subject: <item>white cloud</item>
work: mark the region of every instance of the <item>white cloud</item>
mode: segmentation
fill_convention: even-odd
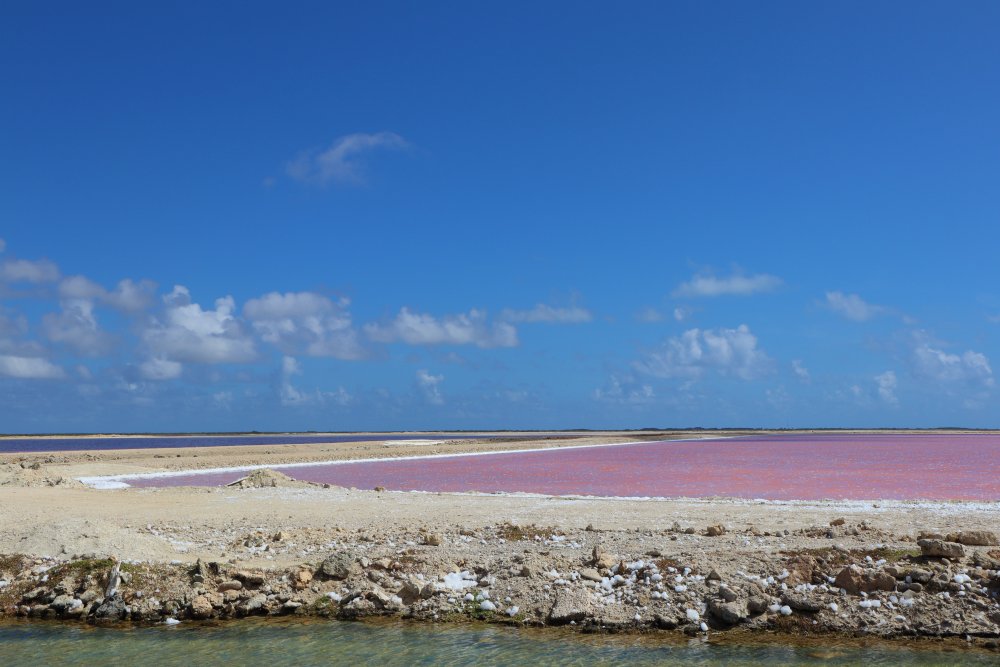
[[[522,310],[505,309],[501,315],[502,319],[513,322],[542,323],[583,323],[592,321],[593,317],[589,310],[577,306],[563,307],[554,307],[544,304],[538,304],[531,309]]]
[[[100,285],[81,275],[76,275],[65,278],[60,282],[59,289],[60,297],[64,299],[85,299],[99,302],[124,312],[135,312],[145,309],[152,302],[156,284],[147,280],[135,282],[130,279],[126,279],[119,282],[114,290],[110,291]]]
[[[418,387],[426,401],[433,405],[444,405],[444,399],[440,391],[440,386],[444,379],[444,375],[432,375],[426,370],[421,369],[417,371],[416,375]]]
[[[661,322],[664,318],[664,316],[658,309],[651,307],[644,308],[635,315],[635,319],[640,322],[647,323],[654,323]]]
[[[959,356],[931,346],[928,342],[919,342],[914,350],[915,368],[918,374],[930,379],[945,383],[955,383],[962,382],[990,387],[995,385],[989,360],[984,354],[969,350]]]
[[[66,299],[61,302],[62,311],[58,313],[48,313],[42,317],[41,331],[50,341],[67,345],[83,355],[98,356],[108,351],[113,343],[113,337],[99,327],[94,311],[94,304],[89,299]]]
[[[315,185],[342,184],[360,184],[364,182],[364,155],[378,149],[389,150],[400,150],[408,147],[408,143],[400,136],[392,132],[383,131],[374,134],[358,133],[350,134],[339,138],[325,151],[308,151],[301,154],[287,165],[287,172],[289,176],[302,182]]]
[[[140,364],[139,369],[140,374],[144,379],[161,381],[164,380],[177,379],[182,373],[182,364],[178,362],[162,358],[155,357]]]
[[[674,320],[678,322],[682,322],[690,317],[692,313],[691,309],[684,307],[676,307],[673,311],[673,316]]]
[[[810,372],[803,364],[801,360],[796,359],[791,362],[793,371],[798,378],[804,382],[810,382]]]
[[[39,283],[56,282],[59,278],[59,269],[53,262],[44,259],[38,260],[9,259],[0,263],[0,282],[14,283],[18,282]]]
[[[620,379],[616,376],[612,376],[607,387],[594,390],[593,394],[595,399],[606,402],[635,405],[649,404],[655,400],[655,392],[652,386],[647,384],[638,384],[631,378]]]
[[[4,252],[6,248],[6,243],[4,239],[0,238],[0,253]]]
[[[898,383],[895,371],[889,370],[874,377],[879,397],[885,402],[892,405],[898,404],[898,399],[895,393]]]
[[[745,296],[765,292],[773,291],[782,285],[782,280],[775,276],[767,274],[759,274],[748,276],[737,273],[727,277],[717,277],[711,274],[700,274],[695,276],[690,280],[681,284],[672,292],[672,296],[681,298],[702,297],[713,297],[727,295],[736,295]]]
[[[278,392],[281,404],[287,406],[300,406],[333,403],[342,406],[348,405],[354,398],[342,387],[332,392],[326,392],[318,390],[311,392],[304,392],[292,384],[292,377],[302,373],[300,364],[295,358],[287,355],[283,357]]]
[[[745,324],[733,329],[704,330],[690,329],[679,336],[667,339],[660,348],[648,353],[644,359],[635,363],[635,369],[656,377],[698,379],[707,371],[714,371],[721,375],[749,380],[764,374],[770,370],[771,361],[758,346],[758,341]]]
[[[867,303],[858,294],[845,294],[838,291],[826,292],[826,305],[833,311],[851,320],[858,321],[866,321],[884,313],[888,310],[884,307]]]
[[[9,355],[0,355],[0,376],[22,379],[58,379],[65,376],[63,369],[44,358]]]
[[[352,325],[351,315],[346,309],[350,302],[346,298],[335,303],[328,298],[311,292],[285,293],[271,292],[259,298],[248,300],[243,309],[244,315],[265,342],[274,344],[287,354],[303,352],[311,356],[329,356],[341,359],[359,359],[364,355],[356,330]]]
[[[248,363],[257,357],[253,340],[244,333],[240,324],[234,315],[235,305],[231,296],[216,299],[214,310],[203,310],[199,304],[191,302],[187,288],[177,285],[171,293],[163,297],[165,308],[162,321],[153,317],[142,334],[142,339],[154,356],[175,361],[213,364],[218,363]]]
[[[517,331],[512,325],[505,322],[489,323],[485,312],[472,309],[469,313],[445,316],[439,319],[427,314],[414,313],[404,306],[395,319],[384,325],[372,323],[364,326],[365,333],[374,341],[386,343],[400,341],[413,345],[428,345],[441,344],[462,345],[469,344],[484,348],[505,347],[513,347],[518,344]]]

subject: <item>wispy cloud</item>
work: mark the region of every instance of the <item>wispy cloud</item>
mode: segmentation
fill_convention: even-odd
[[[544,304],[538,304],[532,308],[527,310],[504,309],[501,314],[501,319],[513,322],[538,323],[584,323],[592,321],[594,315],[588,310],[579,306],[555,307]]]
[[[745,296],[773,291],[782,285],[782,280],[775,276],[767,274],[744,275],[739,272],[727,277],[719,277],[709,273],[703,273],[694,276],[689,281],[681,283],[672,293],[672,297],[679,298],[713,297],[729,295]]]
[[[30,357],[0,354],[0,376],[22,379],[57,379],[65,377],[65,373],[62,368],[41,357]]]
[[[434,375],[430,373],[425,369],[417,370],[416,379],[418,388],[427,403],[434,405],[444,405],[444,400],[439,387],[444,380],[444,375]]]
[[[364,326],[364,331],[372,340],[383,343],[402,342],[414,345],[435,345],[440,344],[463,345],[474,345],[482,348],[513,347],[518,344],[517,331],[511,324],[504,322],[489,322],[485,312],[473,309],[466,313],[446,316],[438,318],[428,314],[414,313],[404,306],[393,320],[384,324],[371,323]]]
[[[877,375],[874,379],[879,397],[886,403],[892,405],[897,405],[899,401],[895,393],[898,383],[895,371],[889,370],[881,374]]]
[[[330,147],[324,150],[303,152],[287,165],[287,174],[294,179],[309,184],[323,186],[331,184],[348,185],[356,185],[363,184],[365,179],[365,156],[377,150],[400,150],[409,147],[408,142],[396,133],[385,131],[375,133],[354,133],[337,138]]]
[[[669,338],[658,348],[647,353],[645,357],[634,364],[636,370],[656,377],[698,379],[710,370],[722,375],[748,380],[770,372],[771,360],[758,346],[758,340],[746,325],[741,325],[734,329],[722,328],[715,330],[690,329],[679,336]]]
[[[640,384],[630,377],[621,378],[613,375],[606,387],[595,389],[593,395],[596,400],[618,404],[637,405],[645,405],[656,401],[656,395],[652,386],[648,384]]]
[[[30,283],[49,283],[57,281],[60,276],[59,270],[56,264],[46,259],[35,260],[15,259],[7,259],[0,263],[0,282],[15,283],[23,282]]]
[[[913,351],[914,366],[917,373],[926,378],[942,383],[967,383],[991,388],[994,384],[993,373],[988,359],[983,353],[968,350],[961,354],[954,354],[939,348],[928,342],[918,342]]]
[[[826,292],[826,306],[834,312],[848,319],[859,322],[869,320],[877,316],[887,313],[888,309],[883,306],[876,305],[868,303],[857,294],[848,294],[838,291]]]

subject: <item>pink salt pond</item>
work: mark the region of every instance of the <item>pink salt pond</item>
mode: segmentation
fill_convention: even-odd
[[[297,479],[365,489],[381,486],[391,490],[446,492],[522,492],[551,495],[583,495],[633,497],[707,497],[714,496],[784,500],[861,499],[1000,501],[1000,434],[818,434],[810,435],[773,435],[688,441],[662,441],[623,445],[554,449],[542,451],[359,462],[276,468]],[[193,485],[217,487],[245,476],[245,471],[123,480],[137,487]]]

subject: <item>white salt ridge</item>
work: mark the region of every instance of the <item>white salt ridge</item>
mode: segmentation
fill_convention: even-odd
[[[474,575],[466,570],[458,573],[452,572],[445,575],[442,582],[437,584],[438,590],[447,590],[460,591],[468,588],[475,587],[478,583]]]
[[[689,620],[693,622],[697,622],[700,618],[700,614],[696,610],[688,608],[690,609],[686,609],[686,616]]]
[[[488,599],[484,599],[479,604],[479,608],[484,611],[496,611],[496,605]]]
[[[162,622],[166,625],[177,625],[181,623],[181,621],[177,620],[178,619],[172,617],[168,617]]]

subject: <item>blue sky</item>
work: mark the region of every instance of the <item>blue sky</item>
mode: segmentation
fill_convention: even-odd
[[[0,432],[729,426],[1000,426],[1000,396],[991,366],[1000,358],[1000,188],[1000,43],[996,37],[1000,6],[990,2],[365,3],[351,7],[322,3],[9,3],[0,15]]]

